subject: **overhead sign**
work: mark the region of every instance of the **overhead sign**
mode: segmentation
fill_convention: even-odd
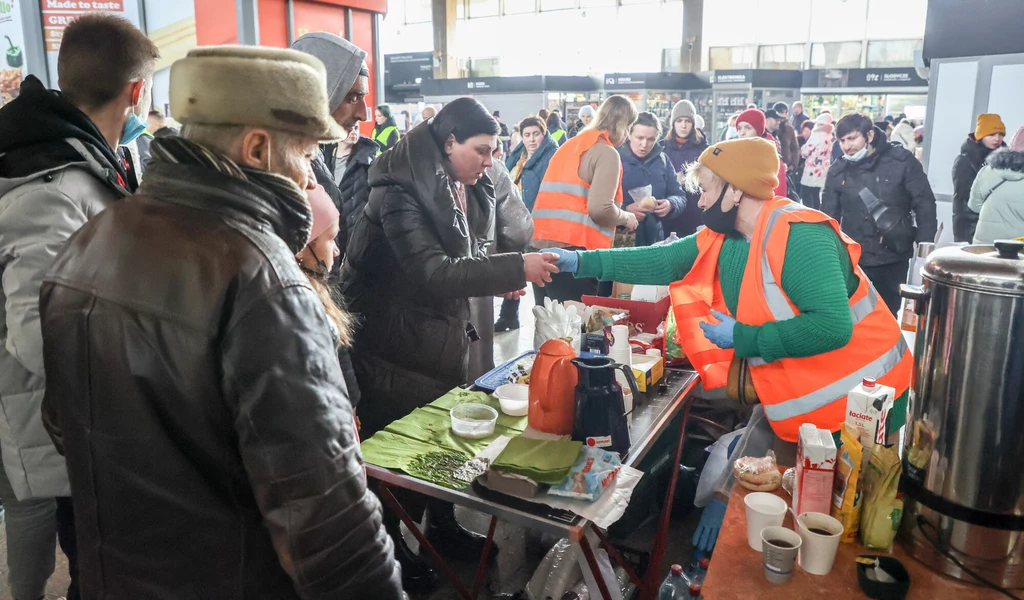
[[[611,73],[604,76],[604,89],[642,89],[646,87],[647,73]]]
[[[920,77],[914,68],[878,68],[874,69],[833,69],[811,70],[805,71],[803,75],[803,87],[814,88],[859,88],[928,87],[928,82]]]
[[[84,14],[92,12],[106,12],[122,17],[141,29],[139,22],[139,3],[134,0],[39,0],[43,25],[43,35],[46,49],[48,70],[51,82],[57,82],[57,61],[62,38],[66,27]]]
[[[751,84],[753,78],[751,70],[716,70],[714,73],[713,83],[718,84]]]
[[[414,53],[390,54],[384,56],[384,89],[386,102],[401,103],[421,97],[421,84],[423,80],[432,79],[434,71],[434,61],[432,52],[416,52]]]

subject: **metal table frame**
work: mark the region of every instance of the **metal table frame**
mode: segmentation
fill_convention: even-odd
[[[611,558],[624,568],[630,579],[639,588],[641,600],[655,600],[661,563],[663,558],[679,468],[673,468],[651,554],[651,560],[645,578],[640,579],[597,526],[577,515],[527,501],[515,502],[514,498],[483,497],[472,487],[462,490],[454,490],[412,477],[401,472],[366,464],[367,476],[379,480],[378,489],[381,500],[397,514],[436,563],[464,600],[476,600],[482,587],[498,519],[526,528],[567,538],[580,544],[586,561],[594,574],[600,573],[594,552],[585,534],[588,527],[594,532]],[[431,498],[442,500],[491,516],[483,553],[478,564],[472,590],[467,589],[428,540],[419,527],[391,492],[391,488],[401,488],[421,493]],[[667,368],[664,377],[669,390],[661,395],[655,390],[645,394],[646,400],[635,408],[630,432],[633,443],[623,463],[635,469],[678,414],[683,413],[673,465],[680,463],[693,393],[699,379],[696,372]],[[610,598],[609,591],[599,574],[596,579],[603,598]]]

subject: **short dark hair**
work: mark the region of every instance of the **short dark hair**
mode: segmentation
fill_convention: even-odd
[[[93,109],[106,105],[119,95],[129,83],[152,78],[159,52],[155,44],[128,20],[106,13],[95,12],[83,15],[67,26],[63,33],[58,59],[58,85],[68,100],[81,108]]]
[[[813,129],[816,123],[814,121],[810,120],[805,120],[801,125],[801,132],[805,129],[809,129],[813,131]]]
[[[774,104],[773,108],[778,114],[784,113],[789,111],[789,107],[785,102],[781,102],[781,101]]]
[[[547,135],[547,127],[543,120],[538,117],[532,116],[523,119],[518,126],[521,133],[528,127],[539,127],[543,135]]]
[[[450,135],[454,137],[457,142],[462,143],[474,136],[483,134],[490,135],[498,135],[500,129],[498,123],[483,105],[475,99],[470,97],[460,97],[444,106],[429,123],[431,133],[438,145],[443,147]]]
[[[161,112],[156,110],[152,110],[148,112],[147,118],[156,118],[157,122],[161,124],[165,123],[165,115]]]
[[[547,121],[547,129],[550,131],[556,131],[561,129],[561,121],[558,114],[553,112],[548,115]]]
[[[644,111],[639,113],[636,120],[630,125],[630,132],[632,128],[638,125],[652,127],[657,130],[656,138],[661,138],[662,126],[660,120],[652,113],[648,111]]]
[[[874,127],[874,123],[866,116],[859,114],[850,114],[841,118],[836,125],[836,139],[842,139],[854,132],[859,132],[867,139],[869,133]]]
[[[383,104],[376,107],[377,110],[387,119],[392,118],[392,114],[390,106],[386,105],[387,104]]]

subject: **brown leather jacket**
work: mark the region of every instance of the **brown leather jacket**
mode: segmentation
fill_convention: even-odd
[[[43,407],[49,432],[65,449],[75,506],[82,597],[116,599],[176,599],[401,598],[400,571],[381,523],[380,503],[368,490],[350,409],[325,313],[284,239],[294,236],[308,212],[259,185],[202,167],[158,161],[151,165],[139,194],[92,219],[67,243],[42,289],[41,306],[47,388]]]

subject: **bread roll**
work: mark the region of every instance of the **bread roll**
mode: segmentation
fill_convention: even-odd
[[[644,198],[637,203],[640,210],[646,212],[650,212],[654,211],[657,207],[657,200],[653,196],[649,196]]]

